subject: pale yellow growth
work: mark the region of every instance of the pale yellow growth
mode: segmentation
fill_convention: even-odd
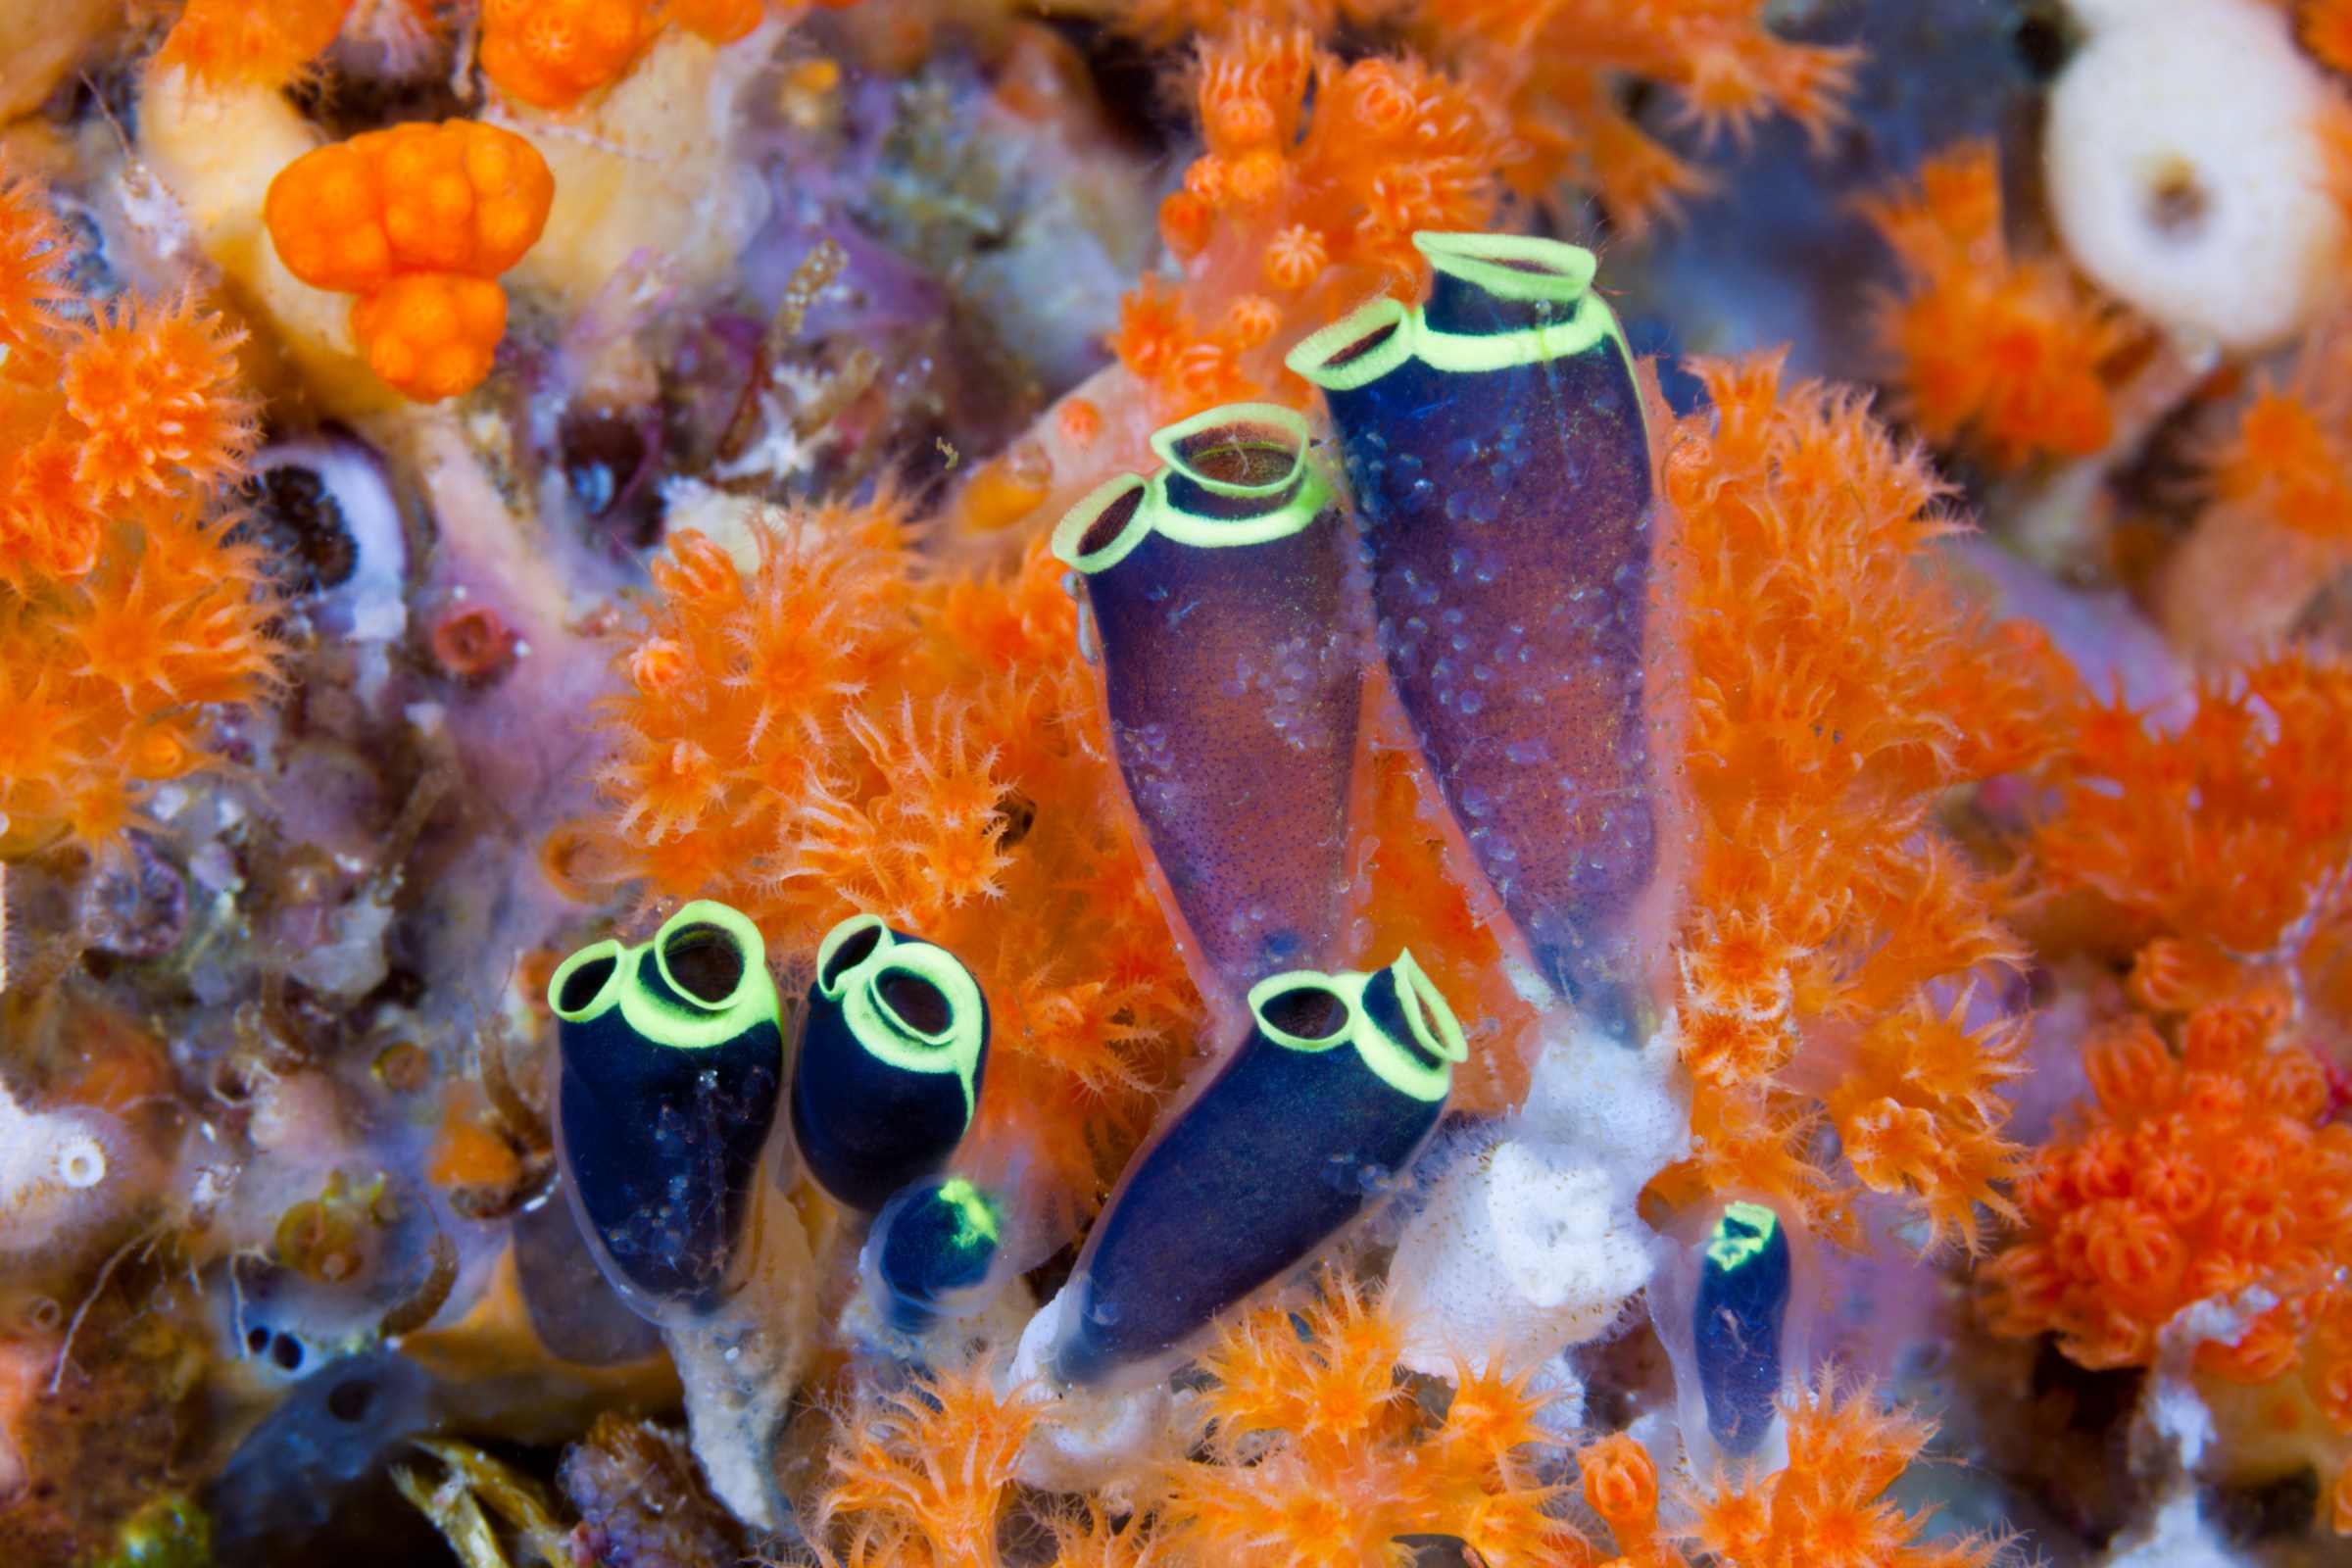
[[[0,6],[0,124],[36,108],[95,44],[124,20],[122,0],[20,0]]]
[[[526,136],[543,153],[556,178],[556,198],[541,241],[509,275],[509,283],[543,292],[551,303],[571,311],[586,305],[639,249],[648,249],[689,287],[732,274],[743,245],[766,216],[765,197],[754,172],[731,162],[733,128],[744,122],[741,100],[761,72],[782,29],[772,21],[739,42],[720,48],[677,27],[664,32],[612,90],[573,110],[549,113],[510,102],[482,117]]]
[[[264,198],[270,182],[282,169],[325,139],[275,88],[240,83],[202,87],[177,70],[148,75],[141,98],[137,157],[175,200],[194,242],[242,295],[262,312],[323,408],[339,416],[355,418],[400,402],[358,355],[348,327],[351,297],[311,287],[286,270],[264,224]]]

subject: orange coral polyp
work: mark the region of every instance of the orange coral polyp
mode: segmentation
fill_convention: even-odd
[[[184,68],[197,79],[218,84],[237,80],[269,85],[289,80],[332,44],[341,30],[354,0],[189,0],[155,58],[158,70]]]
[[[100,310],[66,335],[62,384],[67,409],[90,429],[75,463],[75,478],[90,498],[170,491],[184,477],[205,485],[235,476],[252,445],[252,406],[235,391],[234,350],[242,335],[225,332],[219,318],[199,317],[185,294],[169,308],[134,298]]]
[[[1788,1568],[1812,1564],[1868,1565],[1872,1568],[1987,1568],[2002,1557],[2003,1542],[1981,1533],[1923,1540],[1931,1510],[1906,1512],[1882,1497],[1934,1436],[1934,1424],[1907,1410],[1881,1408],[1872,1390],[1827,1377],[1785,1403],[1789,1457],[1786,1468],[1737,1473],[1718,1493],[1690,1494],[1696,1543],[1721,1561]]]
[[[503,290],[494,282],[472,277],[420,274],[401,278],[354,303],[351,327],[376,373],[396,389],[416,401],[436,401],[469,390],[486,376],[506,325],[507,304]]]
[[[620,76],[657,26],[650,0],[486,0],[482,8],[480,58],[483,72],[507,94],[540,109],[563,110]],[[721,26],[738,7],[721,4],[699,7]]]
[[[2005,238],[1996,159],[1988,144],[1966,143],[1922,165],[1916,185],[1864,201],[1859,208],[1895,253],[1905,278],[1902,292],[1879,300],[1875,324],[1907,415],[1938,446],[1967,445],[1997,466],[2014,467],[2034,457],[2077,457],[2098,451],[2109,440],[2114,418],[2104,371],[2133,339],[2134,329],[2119,307],[2099,296],[2055,258],[2013,256]]]
[[[1206,1428],[1192,1445],[1197,1457],[1165,1467],[1171,1537],[1187,1560],[1261,1562],[1272,1568],[1348,1568],[1398,1559],[1396,1537],[1429,1532],[1456,1536],[1483,1561],[1497,1564],[1585,1564],[1592,1560],[1577,1531],[1557,1513],[1561,1489],[1536,1480],[1537,1454],[1549,1440],[1542,1420],[1549,1396],[1530,1389],[1530,1376],[1464,1369],[1444,1419],[1435,1419],[1397,1384],[1395,1360],[1403,1333],[1381,1305],[1345,1275],[1324,1275],[1311,1304],[1264,1304],[1237,1317],[1201,1364],[1213,1384],[1200,1397]]]

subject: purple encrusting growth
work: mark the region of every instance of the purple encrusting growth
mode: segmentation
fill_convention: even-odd
[[[1071,512],[1055,534],[1055,552],[1083,576],[1104,680],[1113,747],[1129,796],[1184,923],[1217,980],[1234,996],[1275,971],[1328,964],[1345,917],[1347,818],[1360,703],[1362,639],[1347,594],[1349,543],[1336,500],[1307,461],[1305,425],[1292,410],[1237,404],[1161,430],[1152,445],[1169,466],[1149,480],[1130,474],[1102,487]]]
[[[1379,638],[1400,703],[1470,850],[1547,978],[1562,994],[1626,1036],[1649,1025],[1633,930],[1659,864],[1659,826],[1644,701],[1644,645],[1655,542],[1653,470],[1642,398],[1614,316],[1591,290],[1592,255],[1569,245],[1504,236],[1416,235],[1437,270],[1430,299],[1417,309],[1379,299],[1300,345],[1290,365],[1323,389],[1341,439],[1369,556]]]

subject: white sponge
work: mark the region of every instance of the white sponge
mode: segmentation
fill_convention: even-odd
[[[2257,0],[2075,0],[2072,10],[2090,34],[2051,91],[2045,136],[2048,194],[2054,220],[2073,260],[2099,284],[2152,317],[2187,346],[2251,354],[2301,332],[2336,295],[2347,239],[2322,130],[2330,96],[2320,70],[2294,47],[2284,10]]]

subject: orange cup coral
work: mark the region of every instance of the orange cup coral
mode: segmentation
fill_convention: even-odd
[[[481,10],[480,61],[483,72],[508,96],[543,110],[564,110],[622,76],[665,23],[674,24],[716,45],[736,41],[757,27],[763,14],[762,0],[672,0],[665,8],[650,0],[485,0]]]
[[[484,377],[506,325],[506,298],[494,279],[520,260],[544,229],[554,195],[553,173],[528,140],[501,128],[457,119],[440,124],[404,124],[315,150],[290,164],[272,180],[265,201],[265,220],[280,258],[295,276],[316,287],[360,295],[350,316],[353,334],[379,376],[410,397],[431,402],[468,390]]]

